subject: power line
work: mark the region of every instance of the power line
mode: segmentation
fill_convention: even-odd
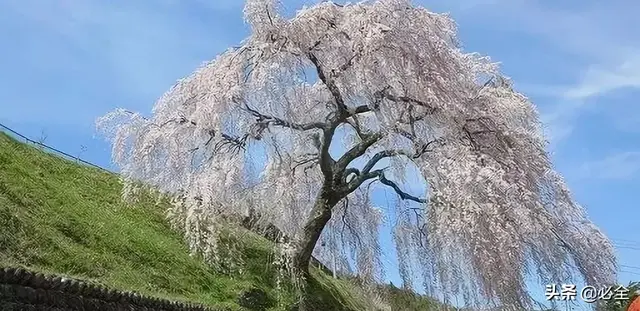
[[[627,246],[621,245],[615,245],[614,243],[614,247],[621,249],[637,250],[640,251],[640,247]]]
[[[617,241],[625,243],[640,244],[640,242],[638,241],[631,240],[627,239],[613,239],[614,241],[617,240]]]
[[[14,135],[23,139],[28,143],[31,143],[45,148],[59,154],[63,156],[82,163],[89,166],[105,171],[110,172],[107,169],[93,163],[83,160],[76,156],[71,155],[65,152],[37,141],[31,139],[24,135],[1,123],[0,124],[0,131],[8,132]]]
[[[640,277],[640,273],[632,271],[628,271],[622,270],[620,272],[628,274],[637,275],[639,275]]]
[[[616,244],[623,245],[623,246],[640,247],[640,242],[630,242],[632,241],[625,242],[613,239],[612,241]]]

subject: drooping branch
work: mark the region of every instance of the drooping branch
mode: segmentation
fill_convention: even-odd
[[[419,100],[409,96],[398,96],[391,93],[392,86],[387,85],[382,89],[378,91],[373,94],[374,100],[372,104],[366,105],[362,105],[358,106],[354,109],[354,113],[357,114],[379,110],[379,106],[383,99],[386,99],[394,102],[410,104],[422,107],[426,109],[422,116],[414,117],[414,121],[418,121],[424,119],[427,115],[432,115],[438,111],[437,107],[436,107],[425,101]]]
[[[236,153],[246,148],[246,142],[250,135],[246,134],[239,136],[235,136],[224,133],[217,133],[212,129],[207,129],[206,131],[210,136],[208,140],[201,146],[190,149],[189,151],[192,152],[199,150],[203,147],[209,146],[215,137],[219,134],[221,140],[216,143],[213,148],[213,154],[220,152],[225,148],[227,152]],[[181,125],[197,126],[198,125],[195,121],[187,119],[186,117],[181,116],[176,118],[170,119],[160,124],[151,123],[151,125],[161,128],[169,124],[174,123]],[[147,118],[142,117],[143,119],[148,120]]]
[[[385,158],[397,156],[402,155],[404,155],[408,157],[412,157],[413,156],[407,153],[403,150],[384,150],[375,154],[365,165],[362,171],[366,174],[366,173],[370,172],[377,163],[381,160]]]
[[[317,165],[319,161],[319,157],[318,154],[306,154],[305,157],[299,160],[295,160],[292,169],[295,175],[295,171],[300,167],[302,167],[305,174],[306,175],[308,170],[312,168],[316,165]]]
[[[397,149],[393,149],[383,150],[375,154],[365,165],[362,171],[363,174],[370,172],[377,163],[382,159],[397,156],[405,156],[411,159],[415,159],[419,158],[424,154],[433,150],[428,148],[434,144],[438,143],[442,143],[442,140],[436,139],[420,145],[416,149],[413,154],[404,150]]]
[[[417,197],[407,193],[400,189],[400,188],[397,184],[392,181],[387,179],[382,171],[380,171],[378,178],[381,183],[392,188],[399,195],[401,199],[406,200],[414,201],[420,203],[427,203],[426,199]]]
[[[341,240],[344,241],[344,235],[345,227],[348,229],[352,236],[356,238],[356,241],[360,247],[361,246],[364,245],[360,236],[347,219],[346,217],[348,212],[349,204],[349,198],[345,197],[343,205],[344,211],[343,210],[341,219],[343,224],[341,232],[340,231],[341,236]]]
[[[432,114],[436,112],[437,110],[438,109],[427,102],[423,101],[407,96],[397,96],[392,94],[388,92],[386,92],[383,94],[385,98],[395,102],[403,102],[405,103],[417,105],[426,108],[428,111],[428,113]]]
[[[256,122],[263,125],[265,127],[271,125],[285,127],[297,130],[304,131],[314,129],[321,129],[326,128],[327,124],[323,122],[319,122],[299,123],[288,121],[277,117],[264,114],[250,107],[245,102],[244,106],[244,110],[248,111],[252,115],[256,118]]]
[[[379,110],[380,104],[385,97],[384,94],[392,87],[390,86],[385,86],[382,90],[378,91],[373,94],[373,102],[370,104],[357,106],[354,110],[354,114],[360,114],[368,112],[371,112]]]
[[[420,203],[425,203],[428,201],[426,199],[417,197],[408,193],[404,191],[394,182],[390,180],[385,177],[383,168],[378,170],[370,171],[363,171],[359,173],[357,171],[353,171],[350,173],[355,173],[356,177],[349,181],[348,185],[340,192],[345,193],[350,193],[354,191],[359,187],[366,181],[376,178],[384,185],[391,187],[403,200],[408,200]]]
[[[221,134],[222,140],[216,143],[214,147],[214,153],[220,152],[223,148],[227,148],[227,152],[233,153],[237,153],[241,150],[246,150],[246,142],[249,134],[242,135],[244,136],[238,137],[230,136],[225,134]]]
[[[248,139],[248,135],[246,134],[242,136],[234,136],[224,133],[220,133],[221,140],[217,142],[213,149],[213,153],[219,152],[226,147],[228,152],[237,152],[240,150],[244,150],[246,145],[246,140]],[[150,125],[158,128],[162,128],[173,123],[180,125],[184,125],[197,126],[197,122],[190,120],[183,116],[178,116],[180,117],[169,119],[160,124],[152,123]],[[190,149],[189,152],[193,152],[199,150],[203,147],[209,146],[217,134],[215,130],[208,128],[207,132],[210,136],[208,140],[201,146]],[[121,111],[131,115],[137,115],[129,110],[121,110]],[[148,118],[138,115],[139,117],[146,121],[150,121]]]

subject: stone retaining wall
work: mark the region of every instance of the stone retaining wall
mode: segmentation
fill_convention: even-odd
[[[132,292],[124,292],[111,289],[98,285],[88,283],[78,280],[46,275],[17,268],[5,268],[0,270],[0,311],[17,310],[95,310],[114,311],[118,310],[139,311],[155,310],[162,311],[222,311],[222,309],[213,309],[202,306],[194,305],[148,297]]]

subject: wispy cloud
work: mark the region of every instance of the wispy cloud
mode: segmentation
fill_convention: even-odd
[[[640,28],[640,24],[634,12],[640,11],[640,2],[623,0],[606,2],[596,1],[569,2],[561,4],[526,1],[514,1],[508,3],[504,1],[487,0],[484,4],[485,11],[491,20],[486,22],[508,27],[512,31],[518,31],[539,37],[569,56],[565,62],[573,63],[578,70],[572,73],[572,83],[561,85],[529,85],[527,89],[533,94],[549,98],[548,102],[554,102],[545,106],[543,119],[548,125],[552,140],[559,141],[571,135],[577,117],[590,105],[607,105],[611,110],[615,107],[600,98],[622,89],[640,89],[640,34],[633,30]],[[610,116],[629,118],[621,111]]]
[[[564,94],[566,98],[573,99],[583,99],[600,95],[604,95],[609,92],[624,88],[640,88],[640,47],[637,53],[623,60],[620,64],[608,67],[597,64],[591,66],[586,70],[577,84],[567,89]]]
[[[565,86],[563,91],[558,92],[557,101],[548,111],[547,123],[551,129],[551,139],[556,143],[571,135],[577,125],[575,119],[589,107],[594,105],[609,110],[608,116],[617,124],[621,123],[623,118],[629,118],[628,105],[612,104],[613,99],[608,96],[617,91],[627,88],[640,88],[640,36],[630,30],[640,26],[636,18],[628,16],[632,6],[639,9],[639,5],[629,2],[619,2],[595,4],[589,9],[581,12],[577,10],[551,14],[561,19],[544,19],[544,23],[549,25],[545,35],[558,46],[574,54],[585,66],[577,75],[573,84]],[[555,20],[558,30],[552,26]],[[552,90],[559,91],[556,85]]]
[[[592,161],[584,163],[581,168],[581,172],[584,177],[601,179],[616,180],[625,180],[637,177],[640,173],[640,151],[630,151],[628,152],[623,152],[611,155],[599,160]]]
[[[145,109],[151,104],[147,98],[156,97],[176,79],[187,74],[201,62],[212,58],[219,52],[244,36],[240,33],[229,34],[227,29],[242,29],[241,10],[244,1],[223,0],[219,1],[201,0],[190,1],[188,5],[179,0],[160,0],[152,3],[116,1],[108,2],[96,0],[43,2],[32,0],[7,0],[0,5],[0,28],[15,19],[27,23],[32,32],[41,35],[32,39],[37,42],[43,36],[57,39],[55,46],[34,43],[26,47],[6,45],[8,49],[29,48],[48,48],[53,55],[48,59],[32,57],[28,62],[35,68],[49,68],[54,61],[69,71],[88,71],[80,59],[74,59],[70,50],[80,53],[84,52],[93,73],[109,77],[109,81],[130,94],[140,94],[144,99],[135,109]],[[534,35],[575,57],[566,61],[577,63],[582,70],[573,73],[573,82],[565,85],[545,85],[543,80],[529,87],[531,94],[553,97],[553,105],[545,105],[543,112],[552,138],[557,141],[572,134],[572,122],[585,106],[588,99],[624,88],[640,88],[640,36],[633,29],[640,28],[634,13],[640,11],[640,3],[631,0],[570,2],[562,8],[558,4],[518,0],[478,0],[441,2],[433,0],[418,1],[433,10],[454,11],[459,19],[472,19],[474,25],[484,24],[499,29]],[[302,3],[310,4],[314,1],[291,0],[282,2],[288,7],[299,8]]]

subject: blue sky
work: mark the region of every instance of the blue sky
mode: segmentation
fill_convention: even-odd
[[[518,89],[528,95],[541,111],[552,142],[551,149],[557,167],[565,176],[578,201],[586,207],[591,217],[617,245],[622,266],[621,281],[640,280],[640,229],[636,195],[640,188],[640,77],[640,23],[637,18],[640,2],[633,0],[594,1],[456,0],[444,1],[426,0],[414,2],[437,12],[450,12],[459,24],[460,36],[466,50],[485,54],[502,63],[503,71],[514,80]],[[117,106],[148,113],[156,99],[176,81],[231,45],[237,45],[249,31],[242,21],[242,1],[170,0],[143,1],[61,0],[56,1],[28,0],[2,0],[0,6],[0,122],[36,139],[46,134],[46,143],[100,165],[110,167],[110,147],[100,138],[95,137],[94,120]],[[284,0],[286,6],[293,9],[318,1]]]

